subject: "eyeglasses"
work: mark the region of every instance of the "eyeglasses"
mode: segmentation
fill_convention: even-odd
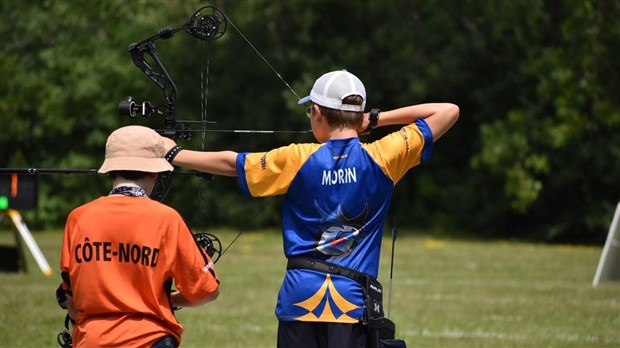
[[[312,105],[310,105],[305,108],[306,117],[311,118]]]

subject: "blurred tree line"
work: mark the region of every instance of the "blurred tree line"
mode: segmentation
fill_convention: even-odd
[[[158,33],[162,27],[181,27],[198,8],[208,5],[219,7],[229,19],[225,36],[207,43],[180,32],[171,40],[156,42],[159,55],[179,89],[178,118],[216,120],[209,129],[306,130],[310,126],[296,98],[306,96],[316,78],[326,71],[345,68],[363,79],[368,93],[367,107],[387,109],[423,102],[452,102],[460,106],[462,116],[456,126],[435,144],[432,161],[411,171],[397,186],[390,214],[400,226],[484,237],[529,239],[548,242],[603,243],[620,195],[620,1],[607,0],[541,0],[257,1],[26,1],[6,0],[1,2],[0,167],[73,168],[98,168],[103,158],[106,136],[117,127],[134,123],[159,127],[157,118],[139,120],[118,116],[117,104],[128,96],[160,105],[163,100],[160,90],[132,63],[126,47]],[[179,210],[191,226],[200,229],[223,225],[248,229],[279,225],[280,199],[252,199],[241,196],[234,178],[217,177],[211,180],[177,177],[165,201]],[[31,228],[60,228],[71,208],[109,192],[108,178],[95,175],[40,175],[39,210],[24,213]],[[215,150],[260,151],[295,142],[315,141],[310,134],[267,134],[207,133],[181,143],[184,147]],[[294,94],[243,38],[251,43],[292,88]],[[363,139],[367,142],[393,129],[384,129]]]

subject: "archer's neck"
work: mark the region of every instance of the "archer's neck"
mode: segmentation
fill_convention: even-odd
[[[344,139],[348,138],[357,137],[358,135],[357,131],[349,128],[347,128],[341,129],[337,128],[329,131],[328,135],[328,139]]]

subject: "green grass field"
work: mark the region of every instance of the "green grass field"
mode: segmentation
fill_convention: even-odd
[[[489,242],[440,239],[417,235],[412,236],[401,230],[397,241],[390,316],[396,323],[397,337],[405,339],[408,347],[620,347],[620,283],[610,283],[594,288],[591,284],[603,248],[567,246],[552,246],[506,242]],[[218,300],[203,307],[182,309],[178,314],[179,321],[184,324],[183,347],[275,347],[277,322],[273,313],[277,293],[286,264],[281,249],[281,239],[277,231],[245,232],[216,265],[221,281],[221,294]],[[64,311],[57,306],[54,293],[59,282],[58,263],[62,232],[35,233],[36,239],[55,273],[50,277],[43,276],[32,257],[28,255],[29,273],[0,273],[0,347],[58,347],[56,336],[63,328]],[[384,241],[380,278],[388,295],[390,239]],[[14,235],[6,225],[0,233],[0,245],[15,245]],[[215,231],[226,245],[235,237],[237,231]]]

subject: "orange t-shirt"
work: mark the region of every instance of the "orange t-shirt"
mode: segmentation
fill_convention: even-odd
[[[191,302],[201,299],[217,290],[219,282],[210,258],[198,245],[181,217],[174,209],[146,197],[106,196],[97,199],[73,210],[68,217],[63,240],[60,264],[61,272],[69,274],[70,284],[63,282],[63,286],[72,290],[74,303],[78,312],[73,333],[73,347],[148,347],[164,335],[173,335],[179,345],[183,327],[177,320],[171,308],[169,295],[172,284]]]

